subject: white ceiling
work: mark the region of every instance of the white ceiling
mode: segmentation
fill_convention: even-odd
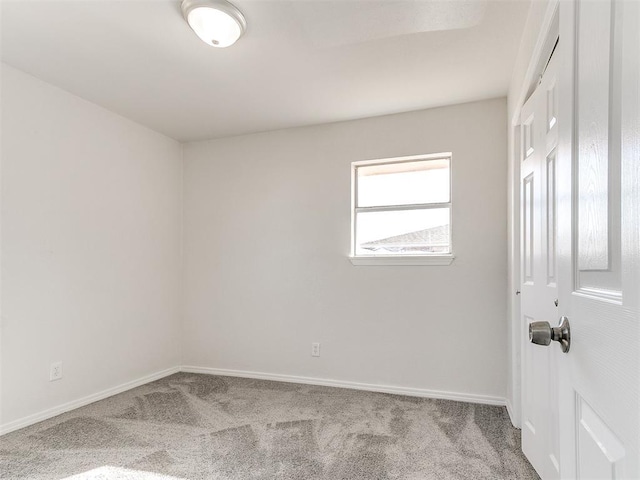
[[[218,50],[201,42],[182,19],[179,1],[155,0],[2,0],[1,61],[183,142],[408,111],[505,95],[507,89],[529,4],[528,0],[235,0],[249,22],[246,34],[232,47]]]

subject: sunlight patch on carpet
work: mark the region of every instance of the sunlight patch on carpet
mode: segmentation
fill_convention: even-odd
[[[186,480],[181,478],[144,471],[135,470],[118,467],[108,466],[104,466],[77,474],[62,480]]]

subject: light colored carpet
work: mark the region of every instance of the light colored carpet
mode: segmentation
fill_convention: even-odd
[[[0,438],[0,478],[5,479],[150,479],[226,479],[381,480],[392,479],[423,480],[538,479],[537,475],[520,451],[520,432],[512,427],[504,408],[441,400],[434,400],[334,388],[195,374],[179,373],[4,436]]]

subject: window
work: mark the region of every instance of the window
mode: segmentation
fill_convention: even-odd
[[[352,262],[357,265],[386,264],[423,264],[446,265],[452,262],[451,229],[451,153],[445,153],[352,163]]]

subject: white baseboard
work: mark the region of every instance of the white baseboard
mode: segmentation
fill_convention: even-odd
[[[288,375],[225,369],[191,366],[182,366],[180,371],[190,373],[199,373],[246,378],[267,380],[314,385],[335,387],[418,397],[450,400],[473,403],[501,406],[506,406],[506,398],[491,396],[414,388],[363,383]]]
[[[172,367],[108,389],[102,391],[37,413],[0,425],[0,435],[2,435],[28,426],[61,414],[123,392],[181,371],[179,367]]]
[[[427,398],[442,399],[465,402],[501,406],[506,406],[513,423],[512,407],[505,398],[491,396],[415,388],[363,383],[308,377],[237,370],[190,366],[169,368],[73,401],[0,425],[0,436],[109,397],[151,382],[178,372],[196,373],[257,379],[303,384],[325,386]]]

